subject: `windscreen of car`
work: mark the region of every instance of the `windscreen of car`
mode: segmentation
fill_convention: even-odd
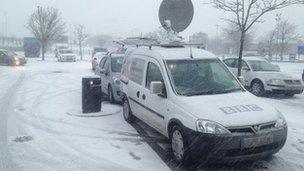
[[[74,52],[71,50],[60,50],[60,53],[65,54],[70,54]]]
[[[121,72],[121,70],[123,62],[123,57],[115,57],[111,58],[111,64],[112,72]]]
[[[189,96],[209,94],[218,94],[231,92],[235,91],[239,91],[243,90],[233,75],[229,71],[219,60],[215,59],[199,59],[195,60],[191,59],[184,60],[167,60],[166,62],[171,81],[176,92],[180,95]]]
[[[10,57],[13,57],[17,55],[15,52],[7,51],[6,50],[6,54]]]
[[[278,67],[275,65],[267,61],[257,60],[249,60],[248,62],[251,67],[253,70],[254,71],[265,71],[274,72],[278,72],[280,71],[279,67]]]

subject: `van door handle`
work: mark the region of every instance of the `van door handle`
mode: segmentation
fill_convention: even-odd
[[[143,100],[147,99],[146,98],[145,94],[143,94],[142,97]]]
[[[140,93],[138,90],[136,94],[139,99]]]

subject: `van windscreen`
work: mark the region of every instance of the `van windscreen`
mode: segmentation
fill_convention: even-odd
[[[172,85],[175,90],[179,95],[190,96],[209,94],[218,94],[231,92],[236,91],[241,91],[244,89],[240,85],[236,79],[222,63],[217,59],[199,59],[195,60],[191,59],[184,60],[167,60],[166,62]]]

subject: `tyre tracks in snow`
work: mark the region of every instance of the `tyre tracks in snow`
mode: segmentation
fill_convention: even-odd
[[[77,146],[71,141],[69,140],[70,136],[66,133],[53,130],[51,126],[45,118],[40,114],[43,114],[39,110],[39,106],[43,104],[45,100],[49,100],[50,97],[55,96],[69,92],[74,92],[75,90],[66,88],[56,85],[59,78],[54,79],[50,78],[49,80],[52,80],[52,84],[46,82],[42,82],[38,81],[42,84],[42,87],[32,103],[28,113],[18,118],[24,124],[33,128],[31,133],[37,133],[37,131],[42,131],[44,136],[49,138],[45,141],[51,142],[52,148],[51,148],[46,144],[38,147],[32,150],[42,153],[39,158],[30,159],[29,158],[30,162],[49,163],[56,163],[58,164],[48,167],[55,169],[55,170],[59,169],[68,168],[67,163],[74,165],[79,165],[79,168],[88,167],[88,169],[98,168],[102,170],[131,170],[131,169],[121,166],[118,164],[96,155],[84,149]],[[60,91],[50,96],[48,92],[51,87],[55,87]],[[28,152],[34,155],[31,151],[30,149]],[[42,139],[44,137],[36,137]],[[50,155],[53,158],[49,158]]]
[[[9,151],[8,144],[8,132],[7,121],[10,113],[9,112],[11,106],[11,102],[14,100],[17,89],[20,87],[23,81],[25,76],[24,72],[21,72],[18,77],[17,79],[3,96],[2,101],[0,107],[0,170],[15,170],[15,166],[13,161],[12,160],[11,155]]]

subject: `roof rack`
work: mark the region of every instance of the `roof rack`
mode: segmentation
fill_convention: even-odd
[[[159,47],[170,48],[181,48],[187,46],[200,46],[203,44],[188,43],[182,42],[184,41],[172,40],[164,41],[160,42],[159,40],[151,38],[145,37],[130,37],[120,41],[113,41],[116,43],[120,45],[125,48],[125,46],[134,46],[138,47],[145,46],[150,48],[148,49],[152,49],[153,46]]]

